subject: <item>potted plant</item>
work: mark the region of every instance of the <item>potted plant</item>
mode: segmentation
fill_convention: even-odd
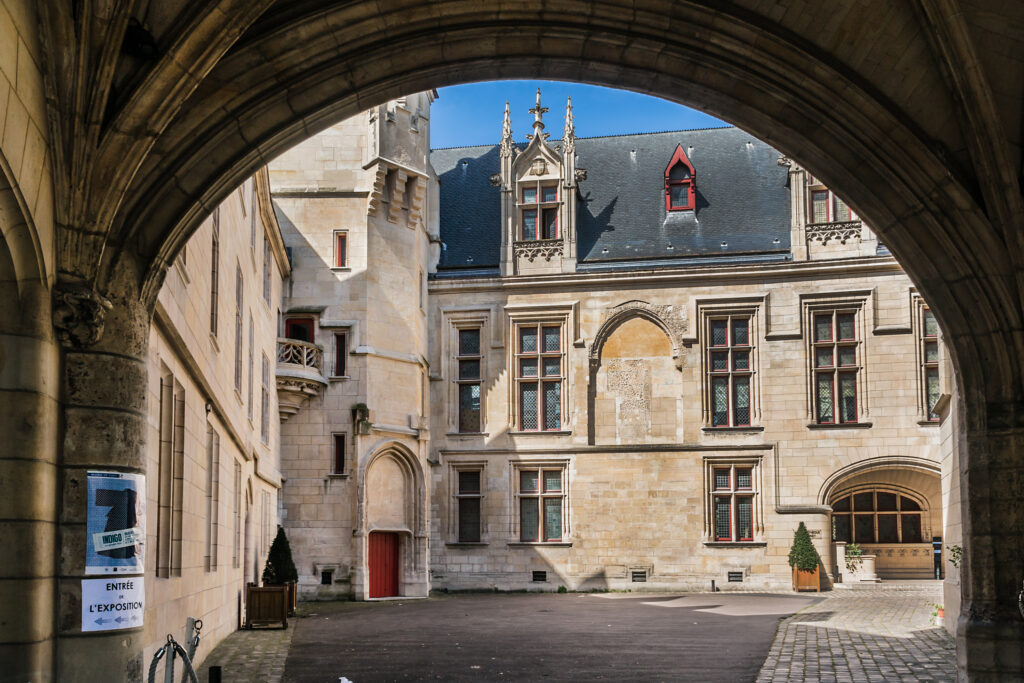
[[[936,626],[940,627],[944,627],[944,606],[935,603],[932,615],[933,619]]]
[[[819,557],[804,523],[800,522],[794,536],[794,540],[788,558],[789,563],[793,570],[793,583],[795,591],[806,590],[820,591]]]
[[[294,614],[296,595],[297,571],[294,564],[287,537],[282,527],[278,525],[278,531],[268,553],[268,557],[262,577],[263,584],[273,586],[286,586],[288,590],[288,599],[289,615]]]
[[[246,587],[246,627],[279,623],[287,629],[287,616],[294,613],[295,585],[297,574],[292,558],[289,544],[282,528],[278,526],[278,532],[269,551],[265,568],[262,575],[263,587],[250,584]]]

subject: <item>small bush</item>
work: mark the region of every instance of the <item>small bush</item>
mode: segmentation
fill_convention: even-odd
[[[567,589],[565,585],[560,585],[557,590],[558,593],[567,593]]]
[[[819,557],[817,552],[814,547],[809,534],[803,522],[800,522],[794,536],[794,540],[788,557],[789,565],[803,571],[812,571],[818,567],[819,563]]]
[[[288,540],[282,527],[278,525],[278,531],[268,553],[267,561],[262,576],[262,580],[265,585],[282,585],[289,581],[297,581],[297,571],[293,561]]]

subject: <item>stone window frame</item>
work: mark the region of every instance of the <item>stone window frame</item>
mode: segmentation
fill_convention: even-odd
[[[762,317],[763,299],[753,301],[701,302],[698,309],[702,388],[702,431],[760,430],[762,420],[759,358],[763,325]],[[749,342],[749,383],[750,423],[745,425],[731,425],[733,398],[732,385],[730,381],[730,424],[718,426],[713,425],[713,390],[711,356],[714,349],[711,345],[711,324],[714,319],[745,317],[749,318],[748,338]]]
[[[186,399],[184,388],[167,366],[161,363],[161,372],[159,402],[159,440],[157,482],[157,504],[156,577],[161,578],[180,577],[182,571],[184,454]]]
[[[492,312],[489,308],[459,311],[442,311],[446,321],[444,328],[446,332],[442,337],[442,353],[447,361],[444,365],[446,369],[444,377],[450,381],[446,381],[447,431],[448,436],[487,435],[487,393],[484,389],[489,377],[486,348],[496,346],[491,339]],[[459,430],[460,393],[459,366],[459,332],[464,329],[479,329],[480,335],[480,427],[478,432],[463,432]]]
[[[515,434],[549,434],[562,432],[565,426],[567,385],[568,381],[568,328],[566,318],[541,316],[514,320],[510,326],[512,336],[509,346],[509,356],[512,362],[510,378],[512,387],[512,400],[510,405],[513,415],[511,423]],[[533,429],[524,429],[521,421],[523,412],[521,402],[522,386],[528,384],[537,384],[537,427]],[[557,427],[551,428],[546,426],[545,412],[548,404],[544,394],[544,385],[558,381],[559,391],[559,418]],[[520,346],[522,337],[521,332],[530,328],[538,330],[536,352],[522,352]],[[545,351],[541,347],[546,329],[557,328],[559,335],[559,347],[557,351]],[[559,375],[548,375],[544,370],[544,359],[555,356],[559,357]],[[537,358],[536,375],[521,375],[523,361],[531,358]]]
[[[571,460],[567,458],[548,458],[544,459],[528,459],[509,461],[509,494],[510,546],[571,546],[573,541],[571,523],[571,487],[570,474]],[[544,521],[543,506],[540,500],[560,498],[561,528],[561,537],[556,540],[543,540]],[[537,540],[522,540],[521,501],[524,498],[538,499],[538,533]],[[538,472],[538,490],[523,493],[520,489],[522,471],[534,470]],[[561,491],[544,493],[543,487],[543,472],[559,471]]]
[[[942,419],[929,404],[928,395],[928,378],[933,372],[938,391],[937,404],[942,395],[942,376],[941,369],[944,347],[937,321],[926,302],[918,295],[913,296],[913,330],[916,343],[915,354],[917,365],[916,379],[918,391],[918,423],[924,425],[938,425]],[[936,334],[927,335],[927,318],[930,314],[934,322]],[[935,360],[928,360],[927,350],[929,344],[935,344]]]
[[[761,456],[738,456],[727,454],[706,456],[703,463],[704,513],[703,543],[707,546],[765,546],[764,509],[764,495],[765,487]],[[735,541],[738,535],[736,527],[736,498],[751,497],[751,518],[752,538]],[[730,503],[730,540],[718,540],[716,536],[715,521],[715,499],[729,495]],[[751,487],[741,489],[736,486],[736,469],[751,469]],[[715,487],[715,470],[728,469],[730,473],[730,487],[726,489]]]
[[[509,378],[507,390],[507,422],[511,435],[572,435],[573,408],[570,381],[572,362],[571,347],[583,347],[584,343],[580,337],[579,308],[578,302],[514,305],[506,305],[505,344],[508,350],[506,370]],[[559,325],[561,329],[562,350],[561,425],[559,430],[532,430],[524,431],[519,429],[519,388],[516,380],[517,368],[518,329],[520,325]]]
[[[207,455],[206,502],[207,506],[206,521],[204,568],[205,572],[212,572],[218,569],[219,543],[220,479],[220,435],[211,423],[207,422]]]
[[[351,270],[350,257],[349,229],[336,229],[332,231],[332,245],[331,270],[340,271],[346,271]],[[339,242],[344,241],[344,247],[339,249]],[[339,251],[342,258],[339,259]]]
[[[557,179],[531,179],[517,181],[516,199],[518,219],[517,224],[519,241],[556,241],[562,239],[561,220],[561,205],[563,200]],[[544,236],[543,216],[548,211],[554,211],[555,217],[555,234],[550,237]],[[525,232],[525,215],[527,211],[535,211],[534,237],[528,237]],[[545,200],[544,190],[555,189],[555,200]],[[526,202],[526,190],[533,190],[535,194],[535,201]]]
[[[233,543],[232,568],[237,569],[241,567],[241,522],[242,500],[242,468],[241,464],[236,459],[234,463],[233,480],[234,484],[233,491]]]
[[[447,535],[448,541],[445,545],[487,545],[488,529],[484,512],[484,502],[487,496],[486,491],[486,470],[487,462],[483,460],[461,460],[450,462],[448,471],[449,497]],[[461,504],[460,500],[471,498],[479,501],[478,517],[479,537],[476,541],[462,540],[460,536]],[[479,472],[479,491],[475,493],[469,492],[462,492],[460,488],[460,476],[461,472]]]
[[[455,406],[456,429],[460,434],[473,433],[479,433],[483,431],[483,418],[482,405],[484,378],[483,330],[480,326],[469,324],[455,324],[454,363],[453,381],[457,386],[456,408]],[[477,420],[476,429],[463,429],[463,404],[462,395],[464,388],[477,386]],[[464,352],[462,341],[463,332],[475,332],[477,336],[477,352],[473,354]],[[476,361],[478,370],[475,377],[468,376],[464,377],[462,371],[463,365]]]
[[[346,378],[350,377],[348,373],[349,357],[349,347],[351,336],[351,329],[346,327],[344,328],[337,328],[333,335],[332,374],[329,378],[333,379]],[[343,371],[339,373],[339,365],[341,370]]]
[[[805,363],[808,428],[818,429],[869,428],[873,425],[870,419],[869,386],[869,345],[868,325],[870,293],[847,294],[836,293],[825,297],[804,298],[802,302],[802,316],[805,333]],[[857,421],[845,422],[839,421],[834,413],[834,422],[820,422],[818,414],[817,389],[817,374],[815,351],[815,316],[830,313],[853,313],[856,337],[855,364],[846,366],[832,365],[834,376],[841,372],[855,373],[856,404]],[[837,348],[838,339],[832,339],[833,348]],[[833,410],[838,407],[833,393]],[[833,338],[838,337],[838,332],[834,329]]]
[[[345,432],[331,432],[331,454],[330,469],[328,475],[330,477],[348,477],[349,458],[348,457],[348,434]],[[341,466],[339,469],[339,454]]]
[[[837,222],[845,222],[860,221],[859,217],[851,207],[833,191],[809,173],[806,173],[807,185],[806,192],[807,206],[806,210],[807,224],[817,224]],[[826,201],[826,212],[823,220],[818,220],[815,215],[815,196],[825,193]],[[841,215],[841,209],[845,209],[846,216]]]

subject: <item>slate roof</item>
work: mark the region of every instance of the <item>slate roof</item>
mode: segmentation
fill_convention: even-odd
[[[733,255],[748,261],[752,255],[781,258],[790,252],[790,200],[787,169],[778,165],[779,152],[735,127],[577,139],[577,167],[588,170],[588,179],[580,183],[577,218],[577,259],[580,266],[618,263],[627,268],[633,262],[691,263],[700,256],[716,262]],[[486,268],[500,264],[500,194],[488,178],[499,171],[499,148],[495,145],[432,150],[431,162],[440,179],[440,230],[443,247],[439,269]],[[696,204],[695,211],[665,212],[664,171],[679,143],[695,168]]]

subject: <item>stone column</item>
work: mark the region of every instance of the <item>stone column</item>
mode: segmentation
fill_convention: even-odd
[[[0,459],[0,576],[0,679],[16,681],[53,681],[54,548],[57,511],[57,426],[59,422],[58,349],[52,338],[49,284],[39,281],[17,280],[2,261],[11,257],[0,238]]]
[[[54,324],[63,348],[62,400],[64,429],[59,462],[59,523],[57,529],[58,568],[55,679],[62,681],[93,680],[118,681],[142,681],[149,662],[143,662],[143,627],[82,633],[82,579],[109,578],[85,575],[87,504],[87,471],[100,470],[145,474],[147,365],[146,356],[150,316],[137,296],[111,296],[110,300],[91,290],[71,287],[55,291]],[[155,555],[147,551],[145,560],[148,564]],[[156,514],[156,510],[148,509],[147,515]]]
[[[1024,620],[1018,609],[1018,596],[1024,578],[1024,399],[1013,402],[988,403],[983,426],[972,425],[961,435],[960,452],[967,452],[967,458],[961,458],[961,480],[963,507],[963,558],[961,581],[962,603],[956,631],[959,676],[964,680],[1024,681]]]

